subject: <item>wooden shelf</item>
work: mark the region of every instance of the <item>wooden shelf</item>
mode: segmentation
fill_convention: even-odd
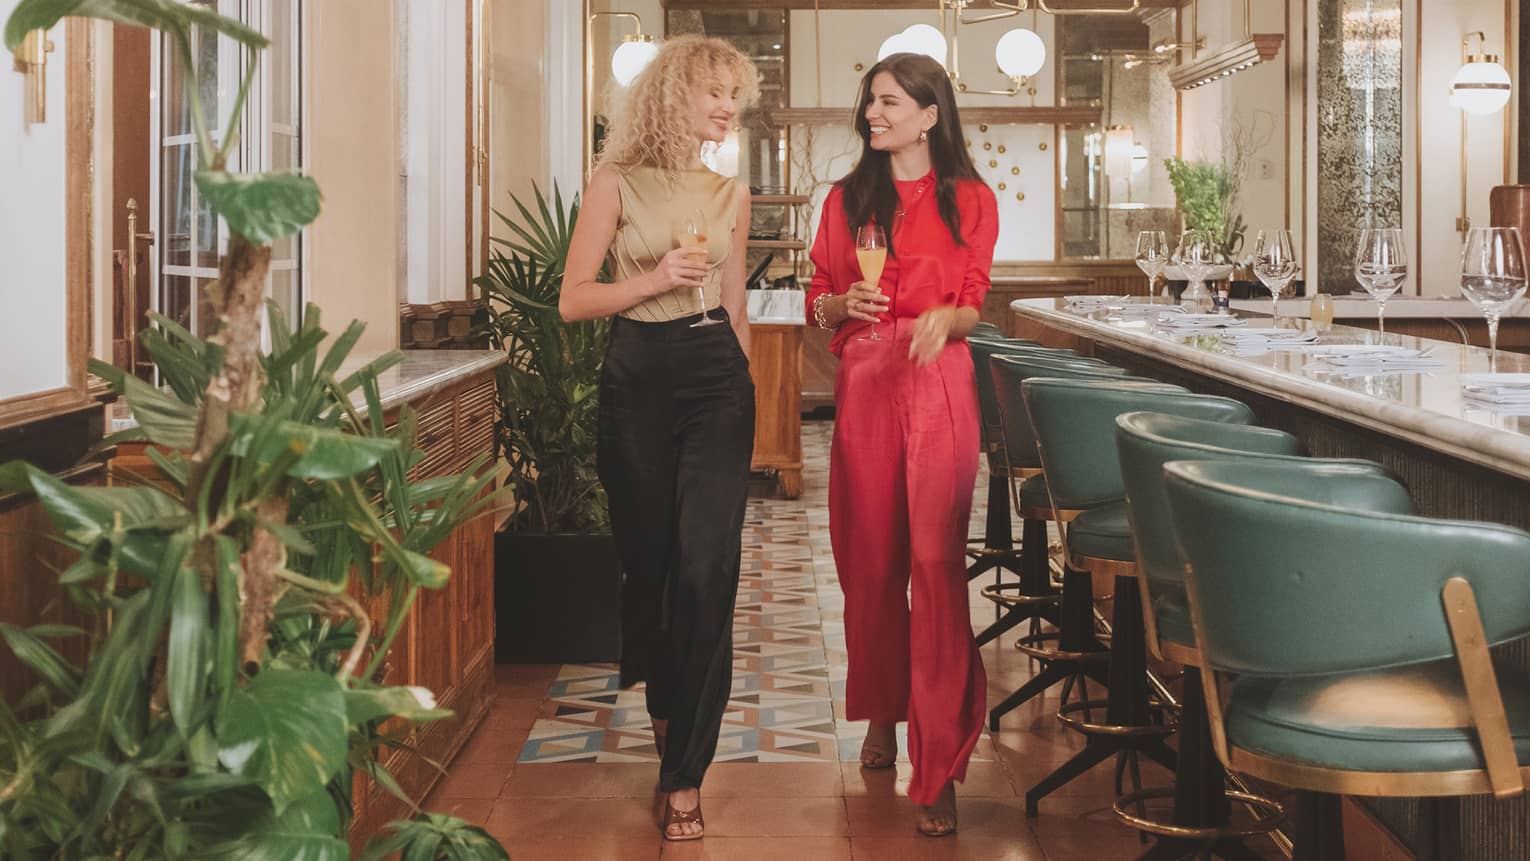
[[[752,248],[806,251],[806,243],[798,240],[759,240],[749,239],[746,246]]]
[[[959,109],[963,124],[983,123],[992,125],[1015,124],[1076,125],[1099,124],[1102,120],[1102,109],[1098,106],[1045,106],[981,107],[974,106]],[[846,123],[853,112],[849,107],[837,108],[812,107],[808,108],[783,108],[770,111],[769,115],[772,123],[784,125],[825,125]]]
[[[805,195],[781,194],[759,194],[751,196],[751,203],[758,205],[801,205],[810,203],[810,197]]]

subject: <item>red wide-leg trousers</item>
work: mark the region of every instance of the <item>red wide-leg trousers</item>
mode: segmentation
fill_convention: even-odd
[[[880,325],[883,341],[852,340],[845,344],[836,382],[836,421],[831,452],[829,506],[831,539],[838,575],[845,597],[845,632],[848,654],[846,718],[888,724],[908,720],[908,753],[914,768],[908,796],[917,804],[932,804],[947,781],[964,779],[968,760],[981,732],[986,708],[986,678],[969,619],[965,549],[980,443],[973,363],[965,342],[949,343],[936,362],[920,369],[908,358],[910,319]]]

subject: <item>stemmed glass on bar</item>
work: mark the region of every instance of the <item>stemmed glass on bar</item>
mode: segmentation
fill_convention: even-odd
[[[1361,286],[1378,302],[1378,329],[1384,335],[1384,313],[1386,300],[1399,289],[1407,278],[1408,268],[1407,256],[1401,228],[1368,228],[1362,230],[1355,257],[1354,273]]]
[[[1291,232],[1287,229],[1272,229],[1258,231],[1254,251],[1253,270],[1255,275],[1270,292],[1272,301],[1272,324],[1279,319],[1279,301],[1299,271]]]
[[[1463,293],[1484,315],[1488,328],[1490,344],[1490,370],[1496,373],[1496,344],[1500,318],[1525,295],[1527,283],[1524,252],[1518,228],[1510,227],[1470,228],[1463,248],[1461,264],[1461,288]]]
[[[1208,233],[1202,230],[1192,229],[1184,232],[1176,249],[1173,254],[1172,261],[1183,273],[1188,281],[1185,292],[1181,294],[1181,302],[1194,301],[1198,306],[1196,310],[1200,310],[1199,303],[1206,298],[1206,289],[1203,283],[1206,276],[1214,265],[1214,251]]]
[[[1144,230],[1139,232],[1136,248],[1135,262],[1138,267],[1148,278],[1147,296],[1152,298],[1155,281],[1167,265],[1170,251],[1167,243],[1165,231],[1159,230]]]

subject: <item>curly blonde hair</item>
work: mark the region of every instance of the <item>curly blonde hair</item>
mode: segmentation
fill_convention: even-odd
[[[639,73],[625,94],[615,100],[613,120],[598,163],[620,167],[646,165],[672,172],[690,167],[699,154],[690,118],[693,96],[726,72],[731,72],[738,89],[737,103],[740,112],[755,102],[759,94],[759,73],[750,59],[728,42],[718,38],[687,34],[664,41],[656,57]]]

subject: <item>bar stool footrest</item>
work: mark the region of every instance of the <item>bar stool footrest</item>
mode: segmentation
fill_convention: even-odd
[[[1061,603],[1061,593],[1038,595],[1017,592],[1022,584],[1016,583],[1003,583],[986,586],[981,591],[981,596],[997,605],[1008,607],[1027,605]]]
[[[1227,790],[1223,793],[1229,800],[1262,812],[1257,818],[1248,824],[1236,826],[1230,825],[1197,827],[1178,825],[1127,812],[1126,808],[1143,801],[1174,797],[1176,791],[1173,786],[1142,789],[1123,795],[1114,802],[1113,809],[1116,817],[1130,828],[1163,837],[1205,842],[1261,836],[1274,830],[1285,821],[1286,811],[1281,804],[1269,798],[1235,790]]]
[[[1071,651],[1058,648],[1036,645],[1036,643],[1059,640],[1061,634],[1057,631],[1046,631],[1036,635],[1029,635],[1019,638],[1014,645],[1022,653],[1042,661],[1066,660],[1084,662],[1107,662],[1110,654],[1108,650]]]
[[[1056,714],[1057,719],[1066,726],[1085,735],[1120,736],[1168,736],[1178,729],[1178,717],[1172,710],[1160,703],[1149,703],[1149,709],[1165,717],[1162,723],[1131,725],[1121,725],[1097,723],[1077,715],[1077,713],[1095,709],[1105,710],[1108,702],[1104,699],[1087,699],[1061,705]]]

